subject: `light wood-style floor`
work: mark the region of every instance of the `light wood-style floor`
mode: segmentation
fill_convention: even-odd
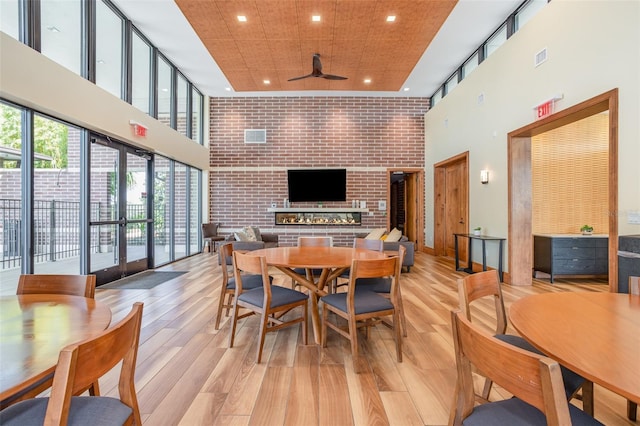
[[[357,375],[353,371],[348,341],[329,329],[328,347],[323,349],[316,345],[301,345],[300,327],[296,326],[267,335],[262,364],[256,364],[257,320],[256,316],[241,320],[234,348],[227,349],[229,326],[226,318],[219,331],[214,330],[214,319],[221,282],[221,271],[216,257],[205,253],[170,265],[160,270],[190,271],[180,277],[149,290],[96,290],[96,298],[110,305],[115,323],[128,312],[135,301],[144,301],[144,313],[136,379],[138,397],[144,424],[151,425],[442,425],[447,423],[455,378],[455,365],[449,320],[449,310],[458,306],[455,279],[465,274],[454,271],[452,260],[416,253],[416,264],[409,273],[403,273],[401,283],[408,324],[408,337],[404,339],[403,363],[396,363],[393,338],[389,329],[381,325],[373,328],[369,340],[360,339],[363,373]],[[503,286],[507,306],[518,298],[534,293],[564,291],[606,291],[606,286],[589,281],[556,279],[554,286],[537,279],[532,287]],[[595,412],[598,419],[608,425],[635,424],[626,419],[626,400],[596,385],[595,394]],[[488,327],[492,327],[493,308],[489,303],[473,313]],[[103,394],[115,395],[116,375],[111,371],[100,383]],[[509,396],[497,390],[491,392],[494,399]],[[276,275],[276,283],[290,283],[283,275]]]

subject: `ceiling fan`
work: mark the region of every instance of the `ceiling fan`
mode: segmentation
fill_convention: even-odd
[[[313,55],[313,70],[311,74],[306,75],[292,78],[287,81],[293,81],[307,78],[311,77],[315,77],[322,78],[330,80],[345,80],[348,78],[346,77],[328,74],[322,74],[322,65],[320,59],[320,54],[317,53]]]

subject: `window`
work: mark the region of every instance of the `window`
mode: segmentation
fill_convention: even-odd
[[[506,25],[504,25],[489,38],[485,44],[485,58],[489,57],[496,50],[507,40],[507,29]]]
[[[431,103],[430,107],[432,107],[436,105],[442,98],[442,88],[439,88],[433,95],[431,99]]]
[[[202,145],[203,143],[202,131],[203,123],[203,97],[197,89],[192,88],[192,111],[191,126],[192,126],[191,133],[191,139],[197,142]]]
[[[162,122],[170,126],[171,126],[171,96],[173,88],[172,79],[172,67],[163,57],[159,56],[158,59],[158,79],[157,90],[158,106],[157,119]]]
[[[515,19],[515,27],[516,31],[523,27],[531,18],[537,14],[539,10],[547,4],[548,0],[531,0],[523,6],[516,14]]]
[[[189,167],[189,220],[188,218],[189,226],[189,233],[190,249],[189,254],[193,254],[198,253],[201,249],[201,240],[199,237],[200,233],[199,226],[200,221],[199,206],[200,193],[199,188],[199,181],[200,171],[192,167]]]
[[[188,99],[188,83],[186,79],[180,74],[178,74],[177,79],[177,121],[176,130],[183,135],[187,136],[187,121]]]
[[[81,46],[81,34],[82,10],[80,1],[56,0],[41,0],[41,53],[79,75],[83,75],[81,68],[82,51]]]
[[[150,87],[151,65],[151,56],[152,52],[151,47],[136,31],[132,31],[132,63],[131,67],[132,73],[132,105],[135,107],[148,114],[150,113],[151,94]]]
[[[447,81],[445,85],[447,95],[449,93],[457,86],[458,82],[458,73],[456,73],[451,77]]]
[[[171,161],[164,157],[157,155],[154,158],[154,253],[154,266],[156,266],[167,263],[171,261],[171,231],[173,224],[171,218],[171,190],[172,186],[171,179]]]
[[[19,40],[20,21],[19,10],[19,0],[2,0],[0,3],[0,30],[17,40]]]
[[[187,249],[188,228],[187,205],[188,205],[187,178],[188,167],[181,163],[175,162],[174,173],[174,217],[174,240],[175,260],[184,257],[188,254]]]
[[[465,78],[474,70],[477,68],[478,64],[478,52],[477,52],[463,64],[462,69],[462,77]]]
[[[123,67],[123,29],[124,21],[102,1],[96,1],[96,84],[114,95],[118,97],[122,97]]]

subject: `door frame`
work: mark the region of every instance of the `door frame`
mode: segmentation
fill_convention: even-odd
[[[396,172],[401,172],[407,175],[414,175],[416,179],[416,184],[411,193],[405,193],[405,201],[407,205],[411,204],[416,206],[416,211],[413,212],[416,221],[415,225],[416,235],[416,250],[421,251],[424,247],[424,209],[425,201],[424,178],[424,169],[420,168],[387,168],[387,189],[386,202],[387,206],[386,217],[386,226],[388,230],[391,224],[389,212],[391,200],[391,176]],[[411,203],[406,201],[411,199]]]
[[[609,170],[608,189],[608,209],[609,213],[608,234],[609,292],[617,292],[618,266],[617,258],[618,244],[618,215],[613,213],[618,211],[618,89],[616,88],[556,113],[538,121],[508,133],[508,260],[509,282],[513,285],[532,285],[533,248],[532,217],[531,138],[542,133],[555,129],[605,111],[609,111],[609,141],[608,166]]]
[[[469,179],[469,151],[467,151],[434,164],[434,255],[439,256],[446,256],[446,228],[445,224],[446,210],[446,189],[445,181],[447,168],[459,164],[463,164],[465,177],[464,175],[463,181],[466,186],[465,190],[466,196],[463,200],[465,204],[462,209],[463,213],[463,220],[465,224],[469,224],[469,189],[468,185]],[[466,258],[466,246],[460,248],[462,254],[461,259]]]

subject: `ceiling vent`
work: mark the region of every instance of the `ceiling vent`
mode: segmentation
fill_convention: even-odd
[[[244,129],[244,142],[247,144],[253,144],[266,143],[266,129]]]
[[[546,61],[547,59],[547,49],[546,47],[534,55],[534,67],[536,67],[540,65]]]

